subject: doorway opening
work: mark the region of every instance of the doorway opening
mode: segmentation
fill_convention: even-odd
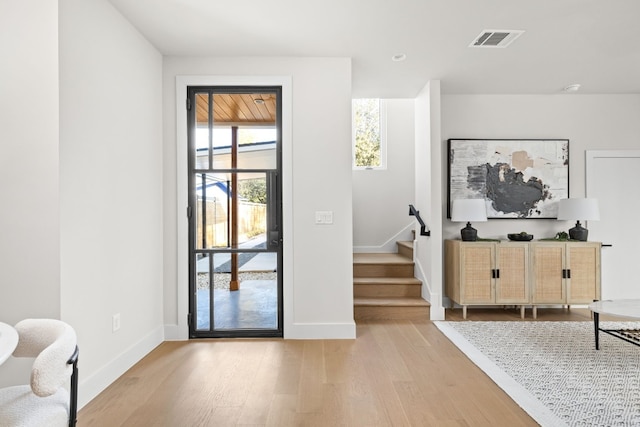
[[[188,134],[189,302],[189,333],[191,338],[208,337],[282,337],[282,184],[281,180],[282,90],[277,86],[262,87],[188,86],[187,90]]]

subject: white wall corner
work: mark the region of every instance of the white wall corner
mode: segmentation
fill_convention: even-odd
[[[181,325],[171,324],[164,324],[164,341],[170,341],[185,340],[188,339],[184,337],[184,329]]]
[[[436,320],[444,319],[444,310],[442,304],[442,271],[443,267],[442,256],[442,188],[442,165],[443,161],[441,145],[441,114],[440,81],[434,80],[428,82],[416,98],[415,105],[415,198],[416,208],[422,209],[424,219],[431,231],[431,237],[425,240],[418,239],[414,249],[414,253],[416,265],[416,273],[423,282],[423,297],[429,301],[431,305],[430,313],[431,319]]]
[[[442,302],[441,292],[432,290],[419,260],[414,254],[415,265],[414,272],[416,278],[422,281],[421,297],[430,303],[430,320],[445,320],[445,311]]]
[[[445,320],[445,310],[442,304],[432,304],[430,308],[430,320],[434,321],[439,320]],[[435,303],[435,301],[440,302],[442,298],[440,294],[432,294],[432,299]]]

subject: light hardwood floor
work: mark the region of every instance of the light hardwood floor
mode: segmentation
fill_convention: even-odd
[[[348,426],[536,426],[535,422],[447,339],[431,322],[398,321],[364,321],[357,324],[357,340],[310,340],[248,339],[195,340],[163,343],[126,373],[80,411],[78,421],[79,426]],[[520,321],[519,310],[469,309],[469,320],[507,320]],[[537,320],[589,320],[589,311],[583,310],[540,309]],[[461,320],[461,310],[447,311],[447,320]]]

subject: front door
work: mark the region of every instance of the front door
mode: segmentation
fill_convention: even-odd
[[[191,337],[233,337],[282,336],[282,268],[281,167],[281,87],[188,87],[189,213],[189,329]]]

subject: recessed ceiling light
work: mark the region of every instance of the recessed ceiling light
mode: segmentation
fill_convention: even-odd
[[[392,61],[396,62],[400,62],[405,60],[407,56],[403,53],[399,54],[397,54],[392,56]]]
[[[253,100],[256,105],[262,105],[266,102],[261,98],[256,98]]]
[[[563,88],[563,91],[566,92],[570,93],[577,92],[581,87],[581,85],[579,84],[572,84]]]

